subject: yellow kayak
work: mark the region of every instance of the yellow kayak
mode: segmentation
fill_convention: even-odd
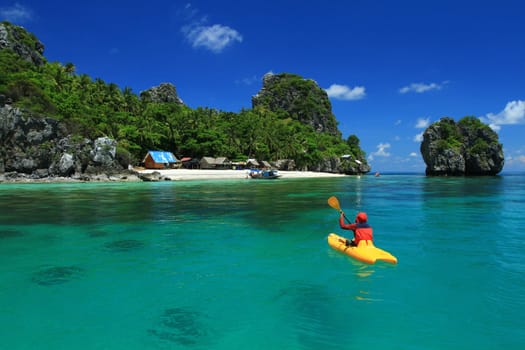
[[[369,264],[373,264],[377,261],[384,261],[393,264],[397,264],[397,258],[386,251],[374,246],[373,241],[365,240],[360,241],[357,247],[355,246],[346,246],[345,244],[346,238],[338,235],[334,233],[330,233],[328,237],[328,244],[334,249],[344,253],[356,259]]]

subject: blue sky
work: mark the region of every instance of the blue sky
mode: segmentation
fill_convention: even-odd
[[[458,120],[466,115],[479,117],[498,132],[506,158],[504,171],[524,171],[525,167],[525,29],[523,23],[525,4],[522,0],[478,1],[445,0],[415,1],[398,0],[356,1],[171,1],[167,0],[135,1],[117,1],[3,0],[0,6],[0,19],[25,27],[43,42],[47,60],[74,64],[78,72],[132,89],[136,93],[164,82],[173,83],[184,102],[192,108],[203,106],[234,112],[251,107],[251,97],[261,89],[263,74],[289,72],[314,80],[328,93],[343,136],[357,135],[374,171],[409,171],[424,172],[425,166],[419,150],[421,134],[429,124],[445,116]]]

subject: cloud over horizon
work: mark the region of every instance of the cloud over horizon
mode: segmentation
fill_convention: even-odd
[[[325,90],[330,98],[342,100],[357,100],[362,99],[366,96],[366,92],[364,87],[360,86],[355,86],[357,87],[352,88],[346,85],[332,84],[329,88]]]

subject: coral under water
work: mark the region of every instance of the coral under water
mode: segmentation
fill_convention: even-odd
[[[143,241],[130,239],[128,240],[118,240],[106,243],[105,248],[111,251],[118,252],[132,251],[133,250],[139,249],[145,246],[145,244]]]
[[[203,315],[199,312],[182,308],[171,308],[165,310],[161,315],[159,324],[157,329],[149,329],[148,333],[157,337],[161,340],[180,344],[181,345],[190,346],[199,343],[207,334],[206,330],[202,321]]]
[[[83,274],[84,270],[81,268],[74,266],[57,266],[43,269],[34,273],[32,279],[32,281],[40,285],[47,286],[53,285],[62,284],[77,278]]]

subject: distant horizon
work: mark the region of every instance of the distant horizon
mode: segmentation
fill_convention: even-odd
[[[501,172],[495,175],[484,175],[480,176],[474,175],[455,175],[437,176],[429,175],[429,177],[434,177],[438,178],[443,177],[459,178],[463,177],[467,178],[486,177],[512,175],[525,175],[525,170],[514,170],[508,171],[502,170]],[[422,172],[418,171],[387,171],[379,172],[379,175],[420,175],[427,176],[424,169]],[[363,175],[371,176],[375,176],[376,171],[371,171]]]

